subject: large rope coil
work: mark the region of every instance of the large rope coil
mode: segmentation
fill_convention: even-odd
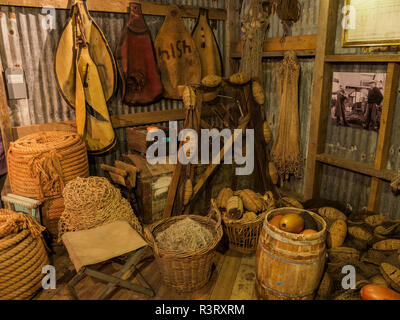
[[[122,197],[120,191],[111,184],[106,178],[98,177],[81,178],[79,177],[68,183],[64,189],[63,193],[65,209],[61,216],[58,227],[59,241],[63,233],[74,231],[85,230],[118,220],[125,220],[142,235],[142,228],[129,203],[126,199]]]
[[[0,300],[23,300],[32,298],[41,287],[41,282],[43,277],[42,270],[43,266],[48,265],[49,260],[41,234],[45,227],[40,226],[35,219],[25,214],[5,209],[0,209]]]
[[[49,132],[41,132],[29,135],[18,140],[10,144],[7,158],[9,171],[9,175],[12,192],[19,195],[36,199],[43,201],[47,199],[56,197],[61,195],[64,185],[78,176],[85,177],[89,176],[89,169],[87,153],[85,144],[81,137],[76,133],[59,131],[51,131]]]

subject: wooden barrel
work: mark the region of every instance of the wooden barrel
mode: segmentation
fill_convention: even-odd
[[[266,216],[260,236],[256,254],[256,288],[259,299],[274,300],[308,300],[313,299],[321,279],[325,263],[326,255],[326,223],[321,217],[314,213],[303,209],[293,208],[278,208],[270,211]],[[318,226],[318,232],[314,234],[304,235],[285,232],[268,223],[275,215],[283,215],[289,213],[300,213],[305,211],[312,215]]]

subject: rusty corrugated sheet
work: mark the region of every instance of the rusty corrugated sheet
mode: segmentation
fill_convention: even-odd
[[[15,66],[19,66],[24,69],[28,85],[29,99],[9,102],[12,125],[19,126],[71,120],[75,118],[74,112],[62,99],[57,88],[54,72],[54,53],[63,28],[68,18],[68,10],[56,10],[56,28],[52,30],[46,30],[41,26],[45,18],[40,8],[8,7],[2,6],[0,10],[0,56],[3,69]],[[90,12],[93,18],[103,31],[112,49],[115,49],[121,31],[128,18],[128,14]],[[153,105],[141,107],[130,107],[122,104],[120,97],[120,91],[110,100],[109,108],[111,115],[165,110],[183,108],[182,102],[169,100],[163,100]],[[95,175],[101,175],[99,168],[100,163],[106,163],[111,164],[123,154],[127,152],[126,147],[126,129],[117,129],[118,144],[116,149],[108,155],[101,157],[90,157],[91,173]],[[185,0],[163,1],[152,1],[166,4],[172,3],[205,7],[225,8],[225,0]],[[144,16],[154,39],[165,18],[155,16]],[[225,21],[218,21],[214,31],[222,53],[225,33]],[[193,28],[197,19],[185,19],[184,21],[190,32]],[[159,125],[168,125],[166,122]]]

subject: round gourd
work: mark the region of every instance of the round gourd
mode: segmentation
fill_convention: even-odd
[[[259,194],[249,189],[246,189],[238,191],[238,194],[242,200],[245,208],[249,211],[254,212],[258,212],[263,211],[266,209],[266,205],[264,200],[262,196]]]
[[[275,200],[273,195],[271,191],[267,191],[264,195],[263,198],[266,205],[266,210],[269,210],[275,208]]]
[[[252,86],[252,91],[254,99],[256,103],[263,106],[265,103],[265,96],[264,91],[262,87],[258,81],[253,81]]]
[[[250,222],[256,220],[258,216],[253,212],[245,212],[241,220],[242,221],[246,222]]]
[[[229,81],[230,82],[237,85],[242,85],[248,83],[251,79],[251,77],[247,74],[239,72],[230,76]]]
[[[242,218],[244,209],[243,207],[243,203],[240,197],[236,196],[233,196],[229,198],[227,202],[227,214],[228,218],[232,219],[237,220]]]
[[[203,86],[210,88],[214,88],[220,85],[222,81],[222,79],[220,76],[214,75],[209,75],[205,77],[204,77],[201,82]]]
[[[303,231],[304,227],[304,220],[299,214],[295,213],[290,213],[283,216],[280,221],[279,224],[280,229],[284,231],[293,233],[297,233],[297,234]]]
[[[360,292],[361,298],[364,300],[400,300],[400,294],[396,292],[393,290],[380,286],[374,284],[371,284],[363,286]]]
[[[269,125],[267,121],[264,121],[263,125],[263,129],[264,139],[267,145],[272,141],[273,135]]]
[[[328,232],[327,239],[327,244],[329,248],[341,247],[345,240],[347,233],[347,225],[345,221],[340,219],[338,219],[332,224]]]
[[[345,221],[347,220],[347,216],[343,213],[335,208],[331,207],[323,207],[318,210],[318,214],[322,216],[325,219],[332,220],[336,220],[340,219]]]
[[[222,210],[226,210],[228,199],[233,196],[233,192],[231,188],[223,188],[219,193],[217,197],[217,201],[216,201],[218,208],[220,208]]]
[[[301,209],[304,209],[303,205],[300,202],[293,198],[289,197],[282,197],[279,201],[281,207],[293,207]]]
[[[269,174],[271,178],[272,183],[275,185],[277,185],[279,180],[279,176],[278,171],[274,163],[273,162],[269,162],[268,164]]]

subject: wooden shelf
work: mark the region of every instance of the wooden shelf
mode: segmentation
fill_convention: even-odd
[[[287,36],[283,42],[281,37],[269,38],[264,44],[263,51],[264,49],[263,57],[279,57],[283,56],[285,52],[290,50],[294,50],[298,56],[315,56],[316,42],[316,35],[304,35],[300,36]],[[241,58],[242,50],[242,42],[241,41],[231,44],[231,58]]]
[[[400,54],[362,54],[358,55],[325,55],[325,62],[338,63],[391,63],[389,62],[396,63],[400,63]]]
[[[0,6],[30,7],[41,8],[48,6],[52,6],[56,9],[69,9],[71,0],[0,0]],[[87,4],[89,11],[111,12],[116,13],[129,13],[129,4],[132,0],[114,0],[110,1],[98,0],[87,0]],[[170,7],[170,5],[165,4],[161,4],[145,1],[140,1],[136,0],[136,2],[140,2],[142,6],[142,11],[144,15],[150,15],[163,16],[167,15]],[[178,5],[182,13],[182,17],[189,18],[197,18],[199,14],[199,7],[183,5]],[[208,8],[209,12],[209,18],[213,20],[227,20],[227,14],[225,9]]]
[[[315,50],[294,50],[298,58],[299,57],[314,57],[315,55]],[[263,54],[263,58],[276,58],[283,57],[286,51],[274,51],[272,52],[264,52]],[[241,53],[235,52],[233,52],[230,57],[234,59],[241,59]]]
[[[319,154],[316,156],[316,160],[321,163],[331,165],[340,168],[355,172],[361,174],[376,178],[381,180],[390,181],[398,175],[396,171],[386,169],[380,170],[375,169],[374,165],[357,161],[347,159],[343,158],[333,155],[324,153],[325,154]]]
[[[149,112],[138,113],[117,115],[111,116],[111,121],[114,129],[125,128],[164,122],[185,120],[186,109],[174,109],[172,110],[168,110]],[[11,129],[13,138],[12,141],[13,141],[27,135],[41,131],[76,131],[76,122],[73,120],[70,121],[56,122],[35,125],[12,127]],[[214,115],[212,112],[210,107],[203,107],[202,114],[202,118],[210,117]]]

